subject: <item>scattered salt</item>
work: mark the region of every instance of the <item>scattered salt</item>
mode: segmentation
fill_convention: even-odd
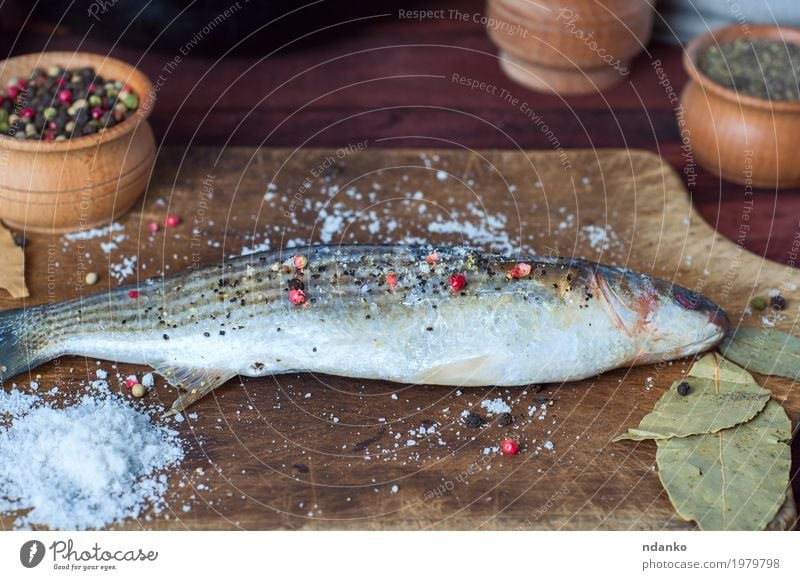
[[[85,240],[89,240],[108,235],[113,232],[124,231],[124,227],[121,223],[114,222],[105,227],[89,229],[67,234],[64,234],[64,238],[70,241]]]
[[[493,400],[483,400],[480,404],[481,407],[487,410],[488,414],[497,414],[511,412],[511,407],[504,401],[500,398],[497,398]]]
[[[42,402],[37,396],[0,392],[0,409],[10,415],[10,425],[0,432],[0,512],[31,510],[16,518],[15,527],[27,529],[36,524],[55,529],[76,530],[101,527],[128,518],[139,517],[146,508],[153,507],[157,513],[163,508],[168,478],[155,474],[177,463],[184,457],[177,432],[152,424],[147,415],[135,409],[122,399],[114,396],[99,398],[87,395],[71,406],[56,408]]]

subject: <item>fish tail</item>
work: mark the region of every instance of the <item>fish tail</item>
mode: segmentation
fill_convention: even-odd
[[[53,358],[50,354],[50,346],[45,338],[47,334],[44,332],[47,306],[28,307],[0,312],[0,384],[13,377],[27,372]]]

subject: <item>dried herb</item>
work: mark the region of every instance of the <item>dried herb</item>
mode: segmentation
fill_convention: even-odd
[[[641,420],[640,425],[617,437],[614,441],[623,440],[664,439],[716,432],[750,420],[766,405],[770,397],[770,391],[759,386],[747,372],[715,354],[709,354],[693,365],[686,378],[673,384],[658,401],[653,410]],[[688,391],[680,386],[688,382]]]
[[[740,39],[707,48],[699,55],[697,64],[700,71],[715,82],[743,94],[759,98],[781,101],[800,101],[800,91],[795,71],[800,69],[800,46],[782,41],[761,38],[761,39]]]
[[[769,328],[737,328],[735,333],[727,335],[720,346],[720,350],[724,356],[750,371],[794,379],[800,378],[800,338]]]
[[[0,258],[2,261],[2,268],[0,268],[0,289],[5,289],[15,298],[23,298],[29,296],[29,293],[25,283],[25,262],[23,249],[16,242],[11,232],[0,225]]]
[[[779,403],[771,401],[754,419],[730,429],[725,429],[716,433],[657,441],[658,449],[656,456],[660,479],[680,517],[696,521],[702,530],[762,530],[771,522],[785,501],[791,461],[791,452],[787,442],[791,435],[791,422]]]

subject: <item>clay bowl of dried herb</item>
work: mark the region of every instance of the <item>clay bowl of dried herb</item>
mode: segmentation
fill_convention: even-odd
[[[678,116],[678,125],[685,142],[690,143],[694,157],[699,164],[724,179],[750,187],[784,188],[800,186],[800,164],[796,161],[800,148],[800,84],[795,67],[800,68],[800,30],[786,27],[750,25],[747,31],[735,25],[703,34],[691,42],[684,53],[683,62],[690,79],[683,91]]]
[[[9,58],[0,64],[0,219],[12,227],[35,232],[64,232],[94,227],[110,222],[130,209],[145,189],[155,159],[155,140],[147,119],[152,102],[151,83],[144,74],[124,62],[96,54],[64,52],[46,52]]]

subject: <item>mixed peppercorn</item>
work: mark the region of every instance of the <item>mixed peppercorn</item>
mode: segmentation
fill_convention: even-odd
[[[33,70],[28,79],[20,78],[10,79],[6,87],[0,91],[0,134],[21,139],[36,139],[48,141],[59,141],[94,134],[115,126],[131,116],[138,109],[138,96],[124,83],[100,77],[92,67],[65,69],[55,66],[46,70],[38,68]]]

